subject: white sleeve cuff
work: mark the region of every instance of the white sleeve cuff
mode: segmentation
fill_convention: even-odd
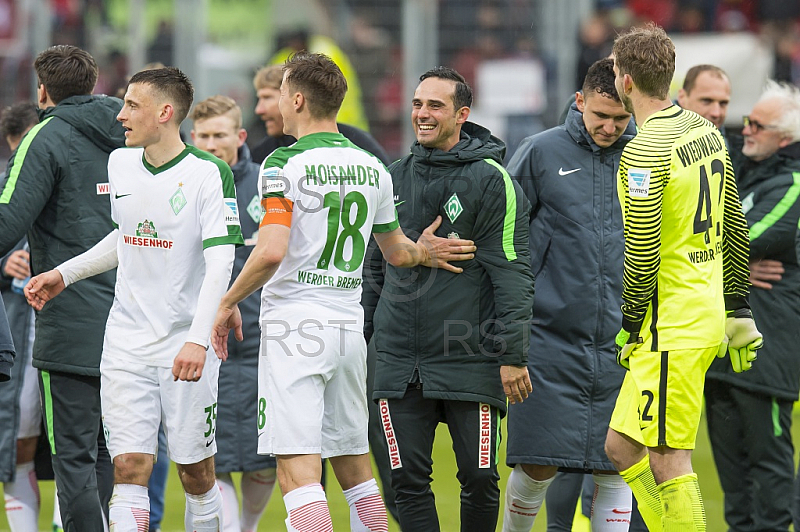
[[[221,299],[228,288],[231,276],[235,254],[235,247],[228,244],[209,247],[204,250],[205,268],[205,274],[198,298],[197,307],[186,341],[206,347],[208,346],[212,327]]]
[[[118,266],[117,246],[119,235],[119,229],[115,229],[94,246],[83,253],[59,265],[55,268],[61,273],[65,286],[86,278],[108,271]]]

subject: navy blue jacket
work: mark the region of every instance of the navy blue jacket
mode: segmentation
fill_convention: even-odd
[[[621,318],[622,271],[624,244],[621,211],[617,195],[617,171],[622,150],[635,133],[633,122],[612,146],[600,149],[585,128],[582,115],[573,102],[564,124],[525,139],[508,165],[509,172],[520,184],[532,207],[530,222],[530,244],[532,267],[536,280],[536,297],[533,309],[529,361],[534,393],[521,404],[511,405],[509,411],[508,463],[552,465],[568,468],[614,470],[603,450],[609,421],[625,371],[616,364],[614,342]]]
[[[260,331],[259,323],[261,291],[257,291],[238,304],[242,317],[243,341],[238,342],[231,333],[228,342],[228,359],[221,364],[218,382],[219,389],[216,434],[218,449],[215,459],[215,469],[219,472],[232,472],[253,471],[275,466],[275,458],[257,454],[257,425],[258,399],[257,392]],[[258,187],[259,165],[252,162],[248,147],[244,144],[238,151],[238,161],[232,168],[235,183],[240,225],[246,244],[236,248],[231,283],[237,278],[253,248],[262,216],[261,199]]]

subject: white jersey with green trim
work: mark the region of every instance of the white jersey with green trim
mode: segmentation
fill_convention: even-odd
[[[315,133],[303,137],[291,146],[277,149],[262,163],[260,186],[266,211],[265,220],[270,223],[270,205],[290,207],[291,211],[291,227],[287,253],[275,274],[263,288],[261,309],[262,331],[266,323],[268,330],[282,331],[322,325],[363,332],[363,310],[360,304],[363,263],[368,242],[372,232],[387,232],[399,227],[393,201],[392,177],[378,158],[354,145],[339,133]]]
[[[175,159],[157,168],[145,162],[143,148],[120,148],[110,154],[108,166],[112,221],[119,230],[117,279],[114,299],[107,323],[104,344],[104,355],[124,356],[154,366],[170,367],[184,343],[196,311],[198,298],[205,273],[204,249],[212,246],[243,243],[239,225],[234,182],[230,167],[216,157],[188,145]]]

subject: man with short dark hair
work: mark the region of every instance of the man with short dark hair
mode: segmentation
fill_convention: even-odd
[[[414,234],[424,231],[424,220],[440,214],[444,221],[438,233],[453,238],[474,239],[478,252],[459,275],[419,268],[410,273],[388,265],[380,287],[382,261],[371,259],[364,283],[375,283],[382,293],[376,308],[364,308],[368,320],[374,311],[374,340],[377,351],[374,399],[378,401],[387,441],[400,524],[404,530],[439,530],[439,521],[430,484],[431,452],[438,423],[446,422],[453,438],[461,489],[461,531],[495,531],[499,507],[497,460],[501,416],[505,414],[508,400],[518,404],[532,391],[527,366],[528,338],[533,300],[533,288],[528,241],[530,204],[502,166],[506,146],[486,129],[468,121],[472,99],[471,89],[459,72],[441,66],[423,74],[413,97],[411,117],[416,139],[409,154],[389,167],[396,185],[394,201],[401,224]]]
[[[283,71],[282,65],[269,65],[259,69],[252,80],[258,98],[255,112],[264,123],[268,135],[264,140],[252,148],[252,160],[259,164],[277,148],[290,146],[297,141],[293,136],[284,134],[283,118],[278,107]],[[384,500],[391,515],[396,518],[396,507],[394,503],[394,493],[390,481],[390,468],[386,453],[386,443],[380,423],[378,406],[370,400],[368,406],[370,415],[369,434],[369,442],[383,487]],[[337,129],[346,138],[355,145],[376,156],[385,166],[392,162],[385,151],[370,134],[355,127],[337,121]],[[365,338],[368,344],[368,362],[367,393],[370,394],[374,380],[374,371],[375,355],[374,343],[370,341],[372,334],[371,316],[367,316],[364,328]],[[374,307],[378,297],[369,283],[362,286],[362,305]],[[368,250],[375,250],[377,245],[371,237]],[[323,486],[325,483],[325,476],[323,467]]]
[[[122,105],[119,99],[91,95],[99,73],[94,59],[85,51],[71,45],[56,45],[40,53],[34,63],[38,83],[37,96],[41,121],[26,134],[9,164],[8,174],[0,193],[0,254],[5,254],[15,246],[27,231],[29,239],[32,273],[46,271],[92,247],[112,229],[108,195],[107,165],[109,153],[124,144],[124,131],[115,118]],[[32,365],[39,369],[41,394],[65,531],[104,531],[104,510],[111,494],[113,472],[105,445],[101,423],[99,367],[104,326],[113,297],[115,273],[110,271],[79,286],[69,288],[59,300],[38,314]]]
[[[228,283],[234,258],[234,246],[243,244],[231,168],[216,157],[182,142],[179,128],[192,103],[193,88],[189,79],[177,68],[140,71],[131,78],[118,119],[124,125],[127,149],[114,150],[108,161],[112,218],[115,228],[92,249],[32,279],[25,290],[30,304],[38,310],[72,284],[119,266],[114,301],[107,323],[101,365],[103,422],[115,468],[115,485],[109,513],[111,528],[117,531],[147,530],[149,523],[149,502],[147,486],[157,449],[159,424],[164,424],[170,458],[176,463],[186,497],[186,531],[217,532],[222,526],[222,499],[215,481],[213,456],[216,451],[217,379],[220,362],[209,342],[215,308]]]
[[[625,240],[623,269],[622,326],[616,337],[617,362],[627,369],[610,421],[605,451],[636,496],[639,509],[650,530],[679,531],[705,531],[705,515],[697,477],[692,470],[691,458],[701,415],[703,386],[706,370],[717,355],[729,355],[735,371],[748,370],[763,343],[747,303],[747,226],[740,207],[733,170],[722,135],[708,120],[672,104],[668,97],[675,64],[675,46],[661,27],[650,24],[619,36],[614,45],[614,67],[617,92],[626,110],[633,113],[639,129],[636,136],[626,146],[619,162],[618,185]]]
[[[12,151],[18,147],[24,135],[35,125],[39,123],[39,117],[36,104],[29,102],[19,102],[19,103],[6,107],[0,116],[0,134],[6,141]]]
[[[615,90],[612,59],[603,59],[590,66],[581,91],[576,94],[565,124],[525,139],[507,167],[531,202],[530,241],[532,268],[537,277],[528,365],[534,392],[523,404],[509,406],[507,462],[513,468],[506,488],[503,530],[507,532],[530,532],[548,488],[559,468],[593,473],[595,485],[592,508],[592,528],[595,532],[629,530],[632,494],[603,451],[608,422],[625,371],[615,363],[614,330],[620,320],[621,267],[623,251],[622,224],[615,184],[616,172],[622,150],[636,131]],[[548,506],[548,521],[556,517]],[[572,520],[575,500],[567,516]],[[562,422],[569,417],[574,423]]]
[[[288,515],[286,521],[288,532],[332,530],[331,518],[321,480],[321,457],[329,459],[350,508],[350,525],[353,532],[386,532],[388,521],[370,463],[367,443],[366,355],[360,299],[361,273],[367,240],[371,232],[390,262],[399,267],[411,268],[421,264],[460,271],[445,261],[470,259],[475,248],[470,241],[432,237],[439,219],[426,230],[426,238],[414,244],[399,229],[393,203],[391,177],[376,156],[357,148],[336,130],[336,113],[347,89],[343,74],[332,60],[325,55],[298,53],[285,64],[279,104],[286,132],[299,139],[293,146],[277,150],[262,163],[261,180],[264,214],[255,248],[242,271],[221,301],[215,322],[213,340],[215,348],[226,355],[229,331],[234,328],[237,339],[242,340],[242,323],[237,304],[262,285],[262,327],[258,408],[259,452],[277,456],[278,477]]]

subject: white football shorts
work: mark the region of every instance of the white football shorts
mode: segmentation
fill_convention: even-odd
[[[159,424],[163,421],[169,456],[171,460],[179,464],[193,464],[216,454],[215,433],[219,366],[220,361],[210,346],[199,382],[174,381],[171,368],[154,366],[137,363],[126,357],[103,354],[100,367],[101,377],[101,403],[104,429],[108,448],[112,458],[121,454],[134,453],[157,454],[157,445]]]
[[[321,454],[323,459],[333,456],[366,454],[369,449],[367,435],[368,416],[366,392],[366,345],[362,333],[333,327],[322,326],[313,320],[308,320],[295,330],[280,330],[281,326],[262,326],[258,381],[259,398],[258,411],[258,453],[278,455],[299,454]]]

